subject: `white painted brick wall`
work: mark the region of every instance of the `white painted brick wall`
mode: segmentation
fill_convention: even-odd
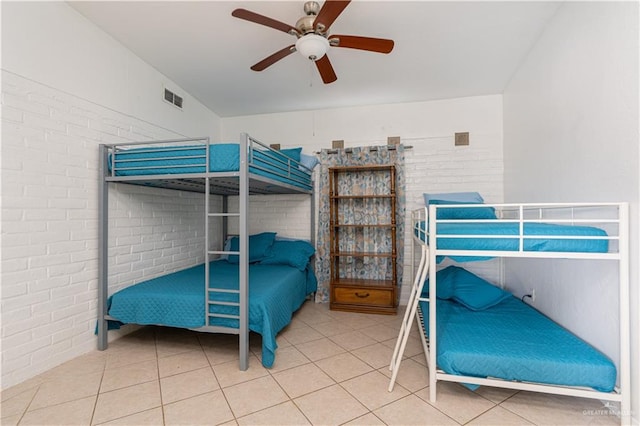
[[[423,192],[445,192],[476,191],[482,194],[486,202],[503,203],[503,191],[502,134],[497,132],[493,134],[470,134],[470,146],[454,146],[454,134],[444,137],[403,138],[402,143],[413,148],[405,151],[406,217],[404,241],[405,249],[401,304],[406,304],[411,283],[411,245],[413,241],[411,233],[410,214],[412,210],[424,207]],[[310,216],[309,199],[305,196],[252,196],[250,200],[250,214],[252,219],[249,225],[250,233],[274,231],[281,235],[299,238],[309,238]],[[499,280],[499,261],[466,263],[465,268],[495,282]],[[386,144],[386,140],[372,140],[353,143],[345,140],[346,146]],[[237,198],[231,197],[230,209],[237,209]],[[230,232],[237,232],[237,222],[230,222]],[[304,147],[304,152],[311,152],[319,148]],[[419,253],[416,249],[416,266],[419,260]]]
[[[15,384],[96,347],[95,329],[97,306],[97,290],[98,144],[137,140],[174,138],[180,135],[155,125],[130,117],[4,71],[2,75],[2,274],[1,289],[2,389]],[[204,199],[201,194],[181,193],[151,188],[119,185],[110,189],[110,238],[111,292],[137,281],[202,262],[204,253],[203,214]]]
[[[485,135],[471,133],[469,146],[454,146],[454,135],[446,137],[417,138],[403,141],[404,144],[413,146],[413,149],[406,151],[405,159],[406,169],[406,206],[405,241],[405,260],[403,288],[401,295],[401,303],[406,305],[411,284],[411,247],[413,243],[410,219],[412,210],[424,207],[423,193],[427,192],[432,193],[478,191],[488,203],[503,203],[503,188],[502,135],[498,133]],[[466,263],[464,267],[486,278],[497,282],[499,278],[499,261]],[[419,261],[419,252],[416,248],[415,266]]]
[[[250,196],[249,207],[249,230],[250,234],[268,231],[277,232],[279,236],[304,239],[309,240],[313,238],[310,233],[311,221],[311,197],[307,195],[257,195]],[[238,212],[238,197],[230,197],[228,210]],[[233,234],[238,233],[238,219],[229,220],[229,232]]]

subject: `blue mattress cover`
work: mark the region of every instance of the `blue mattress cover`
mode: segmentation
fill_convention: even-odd
[[[493,223],[437,223],[437,235],[473,235],[473,238],[437,238],[437,249],[456,250],[519,251],[519,223],[497,221]],[[606,253],[608,249],[608,239],[580,239],[524,238],[523,251],[558,252],[571,252]],[[606,237],[607,233],[603,230],[595,227],[563,225],[546,223],[527,222],[523,224],[523,235],[528,236],[578,236],[582,237],[589,236]],[[485,260],[491,257],[471,256],[451,256],[456,261]],[[425,242],[425,221],[420,221],[419,230],[415,228],[415,235]],[[505,238],[481,238],[490,235],[505,235]]]
[[[472,311],[454,301],[437,299],[437,366],[449,374],[477,377],[487,377],[559,385],[589,387],[606,393],[613,390],[616,382],[616,368],[612,361],[590,345],[525,303],[512,296],[490,308],[480,311]],[[429,318],[429,307],[427,302],[420,302],[426,326]]]
[[[111,296],[108,301],[109,315],[123,323],[132,323],[144,325],[160,325],[184,328],[197,328],[205,325],[204,312],[204,264],[156,278],[122,289]],[[265,367],[271,367],[275,359],[276,336],[279,331],[290,323],[293,312],[300,308],[308,295],[316,291],[317,283],[315,275],[310,267],[303,271],[293,267],[282,265],[268,265],[250,264],[249,269],[249,329],[262,335],[262,362]],[[219,260],[210,263],[210,288],[238,289],[238,265]],[[210,305],[209,312],[238,315],[239,308],[234,306]],[[239,327],[239,320],[224,318],[211,318],[209,324],[214,326]],[[210,300],[225,301],[238,301],[238,294],[218,292],[210,296]]]
[[[179,146],[135,148],[117,151],[115,157],[116,176],[137,176],[167,174],[178,174],[216,172],[232,172],[239,171],[239,165],[240,147],[238,143],[209,144],[209,167],[206,171],[206,146]],[[280,152],[254,149],[249,168],[250,173],[265,177],[306,189],[312,189],[311,174],[305,170],[299,168],[297,163],[293,163],[289,169],[288,165],[289,157]],[[110,156],[109,161],[109,170],[111,170],[112,164]]]

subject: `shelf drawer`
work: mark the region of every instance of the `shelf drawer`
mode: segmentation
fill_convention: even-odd
[[[350,288],[336,287],[333,288],[334,296],[334,303],[355,304],[386,306],[394,306],[393,293],[392,289],[387,290],[366,288]]]

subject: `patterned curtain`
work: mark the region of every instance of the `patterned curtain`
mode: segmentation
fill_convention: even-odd
[[[320,155],[320,169],[318,186],[319,204],[316,262],[316,275],[318,279],[318,290],[316,294],[316,302],[328,302],[330,289],[330,238],[329,221],[330,215],[329,192],[329,168],[336,166],[379,165],[394,165],[396,180],[396,248],[397,256],[396,260],[398,285],[402,283],[404,247],[405,198],[404,146],[400,145],[390,146],[379,146],[344,149],[324,149]],[[388,203],[372,200],[352,200],[339,211],[341,223],[389,223]],[[352,229],[343,230],[343,237],[340,241],[340,250],[371,251],[379,251],[391,252],[390,246],[391,242],[386,232],[375,228],[366,228],[360,231]],[[353,277],[372,279],[390,279],[393,267],[386,258],[352,258],[341,258],[340,271]],[[340,189],[345,188],[341,193],[362,194],[388,192],[388,174],[374,173],[362,173],[339,181]]]

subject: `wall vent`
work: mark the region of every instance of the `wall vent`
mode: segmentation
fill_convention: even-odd
[[[181,109],[183,108],[183,98],[180,96],[174,93],[166,88],[164,88],[164,100]]]

